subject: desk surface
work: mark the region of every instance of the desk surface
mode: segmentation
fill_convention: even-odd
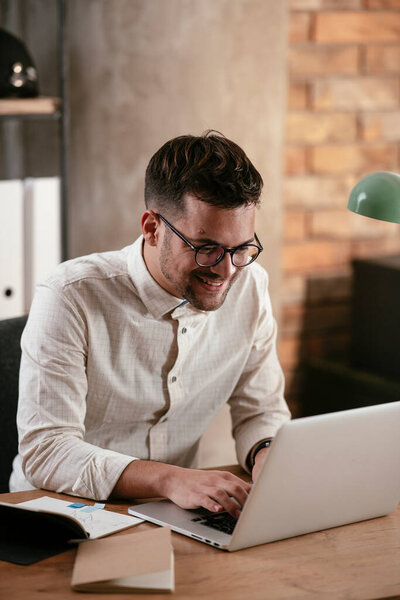
[[[175,591],[173,597],[194,600],[198,598],[239,600],[248,597],[252,600],[280,599],[329,599],[363,600],[400,598],[400,505],[395,512],[385,517],[289,539],[231,553],[221,551],[176,533],[172,534],[175,557]],[[22,566],[0,561],[0,598],[15,600],[52,600],[77,599],[78,595],[69,588],[76,549],[71,550],[29,566]],[[18,502],[44,495],[65,499],[71,497],[42,491],[0,494],[1,501]],[[108,502],[105,508],[125,513],[131,502]],[[138,532],[156,526],[144,523],[115,535]],[[165,599],[167,595],[155,594],[133,594],[138,599]],[[116,599],[121,600],[121,594],[90,594],[90,598]]]

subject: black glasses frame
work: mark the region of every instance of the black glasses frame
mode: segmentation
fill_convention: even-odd
[[[195,246],[191,243],[177,230],[159,213],[156,213],[159,218],[184,242],[195,252],[195,260],[197,265],[205,268],[214,266],[222,261],[226,253],[229,253],[232,265],[237,268],[243,268],[248,266],[258,258],[259,254],[263,251],[263,247],[260,242],[256,233],[254,235],[257,244],[243,244],[231,249],[222,246],[218,244],[213,244],[207,243],[200,246]],[[221,256],[214,263],[206,265],[200,264],[197,257],[200,251],[205,248],[214,245],[221,248],[222,252]],[[233,260],[234,253],[239,249],[247,246],[251,246],[257,248],[258,252],[246,265],[236,265]]]

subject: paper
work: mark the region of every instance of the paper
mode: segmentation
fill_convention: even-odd
[[[92,505],[79,503],[73,503],[45,496],[39,498],[20,503],[19,505],[56,513],[60,513],[77,519],[88,533],[91,539],[102,537],[137,524],[144,521],[141,519],[127,515],[123,515],[107,510],[96,508]],[[93,510],[84,513],[85,507]]]

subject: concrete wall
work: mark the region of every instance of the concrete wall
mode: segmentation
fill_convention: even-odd
[[[257,215],[257,232],[265,248],[260,260],[270,273],[272,297],[276,315],[279,311],[281,235],[281,168],[286,75],[287,9],[285,1],[267,0],[84,0],[68,0],[66,4],[69,69],[69,89],[68,252],[69,257],[122,247],[132,242],[140,232],[139,221],[144,207],[143,194],[144,171],[151,156],[164,142],[174,136],[188,133],[199,134],[209,128],[217,129],[241,145],[263,175],[265,187],[263,204]],[[55,2],[51,0],[2,0],[2,15],[11,29],[25,40],[37,63],[43,94],[56,94],[56,71]],[[26,123],[10,125],[19,131],[5,131],[9,159],[7,177],[55,175],[58,170],[57,127],[55,123]],[[223,411],[211,428],[202,447],[203,464],[221,464],[235,461],[227,411]],[[11,148],[10,139],[18,140]]]
[[[265,181],[264,201],[257,218],[257,231],[265,249],[261,261],[270,273],[272,295],[275,311],[279,310],[281,228],[281,184],[282,128],[285,104],[286,3],[272,0],[113,0],[69,0],[68,28],[70,43],[70,106],[71,110],[68,232],[70,256],[121,247],[132,242],[140,232],[139,224],[143,206],[144,171],[151,156],[167,139],[186,133],[199,134],[207,128],[217,129],[241,145],[261,172]],[[212,425],[201,448],[202,464],[209,465],[235,462],[227,408]]]
[[[70,52],[70,98],[71,118],[69,196],[69,256],[121,247],[135,239],[139,232],[139,221],[143,206],[143,189],[144,171],[150,157],[167,139],[185,133],[198,133],[213,127],[241,144],[262,173],[266,182],[263,207],[259,212],[257,230],[266,249],[262,258],[271,275],[273,289],[278,288],[281,208],[280,195],[282,131],[285,94],[286,4],[272,0],[95,0],[71,0],[68,4]]]
[[[271,289],[275,310],[279,310],[281,228],[281,183],[282,129],[285,99],[286,3],[273,0],[87,0],[69,0],[68,26],[70,45],[70,109],[71,113],[69,191],[69,255],[73,256],[121,247],[132,242],[140,232],[139,224],[143,206],[144,171],[151,156],[164,142],[174,136],[189,133],[198,134],[209,128],[217,129],[240,144],[261,172],[265,181],[264,201],[257,218],[257,231],[265,249],[261,261],[271,275]],[[201,447],[202,464],[207,465],[235,462],[228,412],[226,408],[211,426]]]

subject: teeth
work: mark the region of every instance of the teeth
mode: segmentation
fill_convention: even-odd
[[[202,278],[201,279],[202,281],[208,285],[215,286],[213,287],[218,287],[222,285],[222,282],[215,282],[206,280]]]

